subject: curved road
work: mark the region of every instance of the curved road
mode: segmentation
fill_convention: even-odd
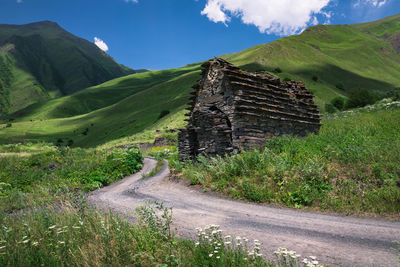
[[[295,251],[303,256],[315,255],[320,262],[332,266],[388,266],[393,267],[400,266],[396,246],[393,240],[400,240],[400,222],[392,222],[381,219],[370,219],[306,212],[302,211],[270,207],[249,203],[224,199],[200,192],[181,183],[169,180],[169,168],[166,163],[161,171],[151,178],[141,179],[142,175],[150,172],[157,165],[155,160],[146,158],[142,171],[109,186],[95,191],[88,196],[88,201],[100,208],[110,208],[129,217],[137,206],[141,205],[150,200],[156,200],[173,207],[173,219],[179,235],[186,238],[194,238],[196,234],[195,228],[205,226],[209,224],[219,224],[225,233],[262,241],[262,253],[269,258],[273,258],[273,251],[282,246]]]

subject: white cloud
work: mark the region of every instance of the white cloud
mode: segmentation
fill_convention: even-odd
[[[359,7],[362,5],[371,5],[375,7],[381,7],[387,3],[389,1],[387,0],[358,0],[352,5],[356,8]]]
[[[216,23],[220,22],[226,24],[231,21],[231,17],[238,17],[246,24],[251,24],[256,26],[263,33],[283,35],[288,35],[298,33],[305,29],[308,26],[319,22],[315,16],[316,14],[325,15],[329,21],[328,13],[323,13],[323,8],[327,7],[331,0],[248,0],[207,0],[207,4],[200,14],[207,15],[208,19]]]
[[[94,44],[98,47],[105,52],[107,52],[109,48],[108,47],[106,43],[102,40],[100,38],[94,37]]]
[[[125,2],[129,3],[130,2],[134,3],[138,3],[138,0],[125,0]]]
[[[15,1],[18,3],[22,3],[24,1],[20,0]]]

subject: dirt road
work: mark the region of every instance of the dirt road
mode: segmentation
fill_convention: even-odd
[[[178,230],[179,235],[186,238],[195,238],[195,227],[203,227],[209,224],[219,224],[225,233],[252,239],[257,239],[262,242],[263,254],[270,258],[273,258],[273,251],[282,246],[295,251],[303,256],[316,255],[320,262],[334,266],[388,266],[393,267],[400,266],[397,256],[396,246],[393,240],[400,240],[400,222],[391,222],[381,219],[370,219],[306,212],[302,211],[269,207],[262,205],[224,199],[200,192],[183,184],[169,180],[169,170],[166,164],[157,175],[150,178],[141,179],[143,173],[148,173],[156,166],[156,161],[152,159],[145,159],[143,170],[114,184],[96,191],[88,196],[88,202],[94,204],[101,208],[111,208],[116,211],[130,215],[135,208],[149,200],[155,200],[160,201],[173,208],[174,225]]]

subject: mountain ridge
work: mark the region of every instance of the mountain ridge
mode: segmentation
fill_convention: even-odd
[[[98,48],[95,44],[74,35],[60,27],[57,23],[49,21],[42,21],[21,25],[0,24],[0,56],[1,60],[0,75],[0,113],[7,113],[14,112],[31,104],[70,94],[91,86],[99,84],[112,79],[134,73],[131,69],[119,64],[110,56]],[[12,84],[3,82],[5,73],[11,74]],[[26,97],[26,95],[36,95],[36,97]]]

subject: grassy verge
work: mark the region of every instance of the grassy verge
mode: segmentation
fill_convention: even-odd
[[[207,226],[203,229],[197,227],[198,235],[197,242],[176,238],[171,228],[172,218],[172,210],[160,204],[139,207],[136,212],[139,223],[134,225],[112,213],[99,213],[79,203],[72,204],[65,202],[56,209],[49,207],[37,212],[11,217],[4,216],[0,218],[0,266],[7,266],[177,266],[283,266],[300,266],[300,255],[282,248],[275,252],[276,257],[275,261],[265,261],[260,253],[261,245],[257,240],[250,242],[246,238],[223,236],[221,231],[217,225]],[[319,266],[314,257],[302,260],[308,262],[310,266]]]
[[[59,148],[45,144],[21,144],[19,145],[8,145],[0,146],[0,212],[36,206],[57,201],[70,199],[77,195],[109,184],[140,170],[142,165],[142,156],[137,148],[131,148],[124,150],[116,149],[111,152],[107,152],[94,149],[68,148]]]
[[[164,161],[162,160],[158,160],[156,165],[154,169],[146,175],[143,175],[142,178],[143,179],[151,177],[155,175],[161,170],[164,165]]]
[[[310,135],[304,138],[287,137],[268,141],[264,150],[247,151],[228,157],[219,157],[211,159],[200,157],[198,162],[188,162],[182,164],[175,160],[170,161],[172,168],[190,181],[193,185],[197,184],[224,194],[233,198],[265,203],[271,203],[297,208],[306,207],[316,210],[365,215],[380,215],[399,218],[400,206],[400,110],[381,110],[375,111],[346,112],[324,120],[319,135]]]

